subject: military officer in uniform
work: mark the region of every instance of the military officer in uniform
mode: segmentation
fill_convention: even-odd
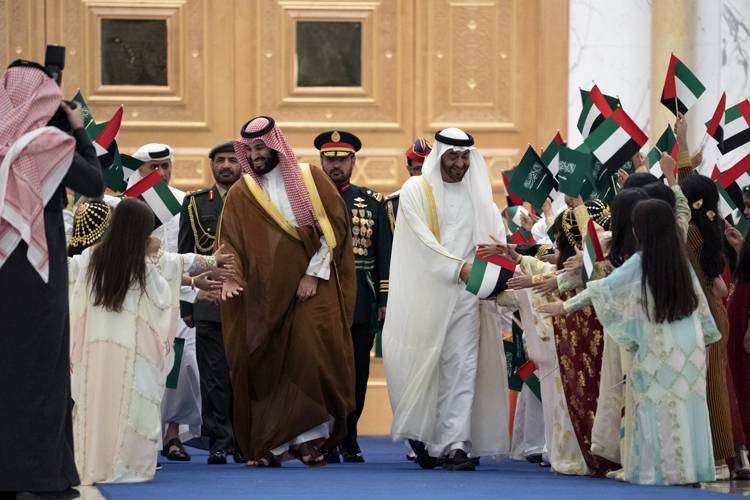
[[[353,134],[342,131],[329,131],[319,134],[314,141],[314,145],[320,152],[321,166],[338,188],[349,210],[358,287],[354,318],[351,330],[354,350],[356,409],[348,418],[348,434],[340,447],[340,452],[345,462],[365,462],[357,441],[357,422],[362,413],[369,374],[370,354],[373,347],[378,322],[384,321],[388,291],[388,275],[392,236],[382,195],[367,188],[350,184],[350,179],[355,162],[355,153],[361,148],[361,141]],[[325,457],[328,462],[339,462],[338,452],[330,450]]]
[[[224,348],[218,303],[204,299],[198,299],[193,303],[180,301],[181,316],[187,325],[196,329],[196,346],[202,403],[203,435],[209,436],[210,444],[208,464],[227,464],[227,454],[233,453],[235,462],[242,463],[248,462],[235,446],[232,425],[232,390]],[[241,168],[234,153],[233,142],[229,141],[213,148],[209,153],[211,168],[215,183],[211,188],[198,190],[185,196],[180,221],[178,244],[179,252],[211,255],[215,250],[215,241],[224,199],[228,190],[241,176]]]
[[[410,176],[417,176],[421,175],[422,166],[426,158],[429,154],[431,150],[431,145],[425,138],[419,137],[406,149],[405,156],[406,154],[407,170]],[[395,224],[397,213],[399,200],[400,190],[389,195],[386,201],[386,207],[389,220],[392,232],[395,228]]]

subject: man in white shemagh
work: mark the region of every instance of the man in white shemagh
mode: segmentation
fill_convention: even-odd
[[[497,239],[504,242],[505,234],[499,210],[494,203],[486,165],[471,135],[454,127],[436,133],[434,147],[424,163],[421,177],[410,177],[402,187],[392,249],[389,306],[383,332],[383,356],[393,414],[392,436],[394,440],[410,439],[417,455],[417,463],[424,468],[434,468],[437,458],[444,458],[444,468],[450,470],[475,470],[470,456],[507,454],[509,445],[507,421],[507,376],[495,303],[480,300],[465,289],[477,245]]]

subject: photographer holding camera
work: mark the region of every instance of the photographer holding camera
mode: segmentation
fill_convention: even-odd
[[[75,498],[79,493],[71,487],[79,483],[73,452],[70,377],[70,364],[67,255],[62,215],[66,187],[91,198],[103,194],[103,178],[95,150],[83,126],[82,111],[62,101],[61,90],[48,69],[33,62],[17,61],[9,66],[0,82],[0,289],[3,295],[0,304],[0,399],[3,408],[0,417],[0,497],[9,492],[19,499],[38,498]],[[71,133],[48,125],[58,109],[62,109]]]

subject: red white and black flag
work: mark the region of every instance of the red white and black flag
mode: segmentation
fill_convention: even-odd
[[[685,64],[680,61],[674,54],[671,54],[670,60],[661,97],[661,103],[676,115],[678,111],[684,115],[695,103],[705,90],[704,86]]]

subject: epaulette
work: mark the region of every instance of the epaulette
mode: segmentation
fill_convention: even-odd
[[[362,188],[362,192],[379,202],[381,203],[385,200],[384,199],[383,195],[378,192],[370,190],[369,188]]]
[[[202,188],[204,189],[200,189],[193,191],[187,192],[185,196],[195,196],[207,193],[213,188]]]

